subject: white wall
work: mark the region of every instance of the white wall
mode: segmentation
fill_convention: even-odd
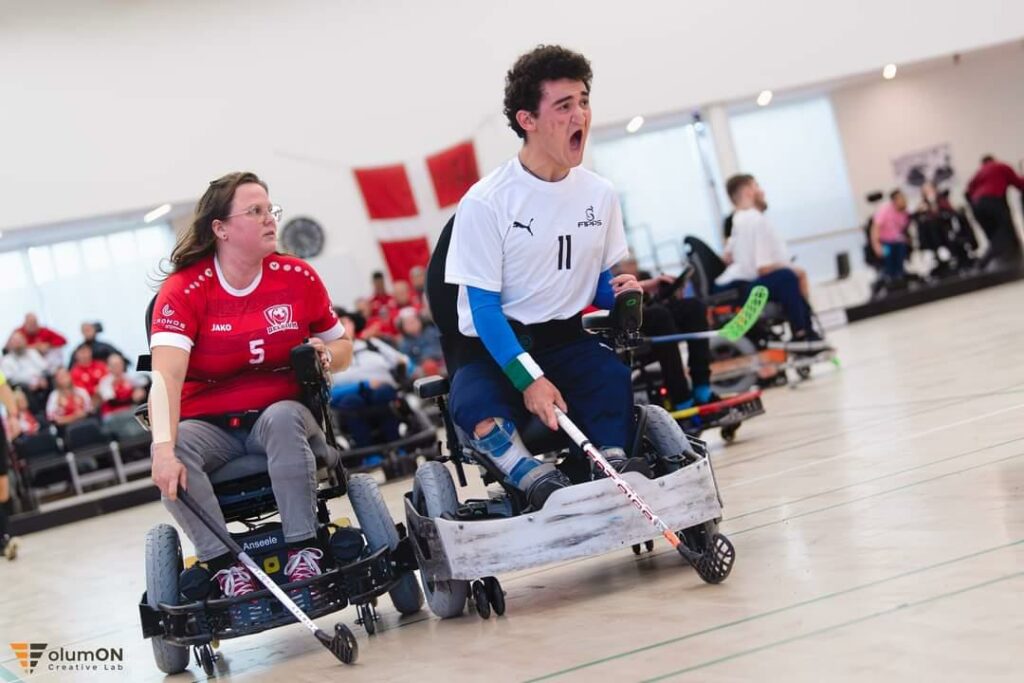
[[[229,170],[252,168],[269,180],[274,198],[290,212],[313,215],[329,229],[326,253],[315,262],[340,302],[362,291],[379,258],[350,167],[417,159],[475,133],[484,172],[516,149],[516,141],[499,120],[504,72],[516,55],[540,42],[560,42],[585,52],[595,66],[595,121],[598,125],[714,101],[725,101],[770,87],[781,89],[876,68],[887,61],[906,61],[1013,39],[1024,25],[1024,2],[976,0],[967,13],[960,0],[817,2],[813,0],[735,0],[729,3],[654,2],[600,3],[584,0],[494,2],[397,0],[201,2],[197,0],[67,0],[33,3],[0,0],[0,230],[195,198],[209,180]]]
[[[835,90],[831,96],[848,166],[850,181],[863,216],[867,215],[866,193],[875,190],[889,190],[897,185],[892,164],[893,158],[938,144],[949,143],[957,176],[954,186],[954,202],[962,202],[962,190],[977,168],[982,154],[991,153],[1015,166],[1024,159],[1024,42],[1010,46],[966,54],[955,67],[951,60],[935,65],[927,65],[908,73],[900,72],[893,81],[873,80],[866,84]]]

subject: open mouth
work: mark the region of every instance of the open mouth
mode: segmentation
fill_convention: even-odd
[[[583,133],[582,129],[575,132],[570,135],[569,144],[571,150],[575,152],[579,151],[582,147],[583,139]]]

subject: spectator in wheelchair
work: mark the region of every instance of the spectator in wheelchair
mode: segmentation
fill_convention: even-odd
[[[870,231],[871,244],[876,256],[882,260],[884,273],[888,281],[895,282],[902,281],[905,274],[904,264],[909,251],[907,232],[911,220],[907,208],[907,199],[901,190],[897,189],[890,193],[888,202],[884,203],[873,216]]]
[[[654,277],[649,272],[639,270],[636,259],[631,256],[617,264],[616,272],[635,276],[644,292],[643,320],[641,330],[647,337],[706,331],[708,327],[707,305],[693,297],[693,286],[688,281],[682,290],[669,296],[661,296],[661,292],[672,285],[675,278],[665,274]],[[661,367],[663,380],[675,410],[680,410],[721,400],[710,388],[710,343],[707,339],[687,340],[689,378],[683,367],[682,358],[677,344],[659,344],[653,346],[651,354]]]
[[[425,325],[422,314],[412,307],[408,307],[402,310],[396,320],[396,325],[401,335],[399,349],[410,361],[409,376],[413,379],[444,373],[444,364],[440,333],[435,325]]]
[[[353,447],[363,448],[374,444],[373,433],[375,427],[385,443],[399,439],[399,418],[389,407],[398,397],[398,383],[395,377],[410,365],[408,358],[383,341],[371,339],[358,339],[354,342],[351,364],[344,370],[333,375],[330,404],[337,412],[343,427],[352,438]],[[355,338],[358,334],[362,323],[361,316],[342,310],[338,315],[348,337]],[[381,463],[384,458],[380,454],[371,454],[364,459],[363,466],[369,467]]]
[[[736,210],[733,216],[733,232],[725,247],[724,260],[728,265],[725,271],[716,279],[714,291],[738,289],[745,295],[753,286],[760,284],[768,288],[771,300],[776,301],[781,305],[792,329],[793,339],[797,341],[820,341],[821,337],[813,330],[811,309],[807,299],[809,290],[806,272],[790,263],[790,259],[784,243],[764,214],[767,208],[764,192],[754,177],[746,173],[729,177],[726,189]]]
[[[46,417],[49,422],[61,428],[90,415],[93,410],[92,398],[88,392],[72,382],[71,372],[63,368],[59,368],[54,377],[54,389],[50,394],[46,404]]]
[[[581,313],[592,304],[604,309],[613,308],[616,293],[639,289],[635,276],[623,274],[612,277],[611,268],[627,254],[619,199],[609,182],[580,166],[591,121],[590,96],[592,70],[584,55],[549,44],[521,56],[506,75],[504,109],[509,125],[523,142],[518,154],[471,187],[456,210],[445,266],[445,283],[457,285],[458,367],[453,367],[450,403],[452,418],[463,439],[504,474],[507,483],[523,492],[534,509],[542,507],[551,494],[572,482],[552,464],[534,459],[521,435],[532,413],[551,430],[559,429],[555,408],[567,412],[619,472],[626,467],[633,417],[633,399],[629,371],[610,348],[582,330]]]
[[[128,409],[145,402],[147,395],[145,384],[138,379],[127,374],[125,359],[120,354],[115,352],[108,357],[107,364],[110,372],[99,381],[96,393],[100,403],[100,415],[105,416],[123,410]]]
[[[152,428],[152,476],[171,515],[194,544],[198,560],[208,568],[227,598],[255,591],[254,579],[207,527],[177,498],[181,487],[215,520],[226,525],[208,475],[232,459],[248,454],[265,454],[288,550],[285,574],[290,582],[320,575],[322,551],[315,547],[316,453],[327,453],[327,440],[310,410],[300,400],[300,388],[290,365],[290,350],[306,340],[315,348],[325,373],[347,367],[352,348],[333,312],[325,286],[314,269],[302,260],[277,252],[277,229],[282,210],[270,201],[267,184],[251,172],[233,172],[211,182],[197,204],[192,225],[181,235],[170,256],[171,269],[156,296],[151,321],[152,380],[148,413]]]
[[[106,363],[112,354],[120,354],[124,360],[124,355],[114,346],[104,341],[97,339],[97,335],[102,332],[103,328],[101,323],[97,322],[82,322],[81,327],[83,341],[77,346],[72,354],[72,363],[73,365],[75,355],[80,347],[89,347],[92,353],[94,359]]]

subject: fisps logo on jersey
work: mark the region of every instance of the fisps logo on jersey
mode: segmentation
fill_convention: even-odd
[[[590,206],[585,210],[586,220],[578,222],[577,227],[600,227],[603,223],[600,219],[596,219],[593,206]]]
[[[269,325],[267,329],[268,334],[272,334],[283,331],[298,329],[298,324],[293,321],[292,305],[288,304],[280,304],[266,308],[264,312],[265,317]]]

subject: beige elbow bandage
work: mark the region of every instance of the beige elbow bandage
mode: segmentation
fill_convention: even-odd
[[[153,443],[163,443],[171,441],[171,425],[169,401],[166,384],[160,372],[154,371],[152,375],[152,384],[149,397],[149,418]]]

